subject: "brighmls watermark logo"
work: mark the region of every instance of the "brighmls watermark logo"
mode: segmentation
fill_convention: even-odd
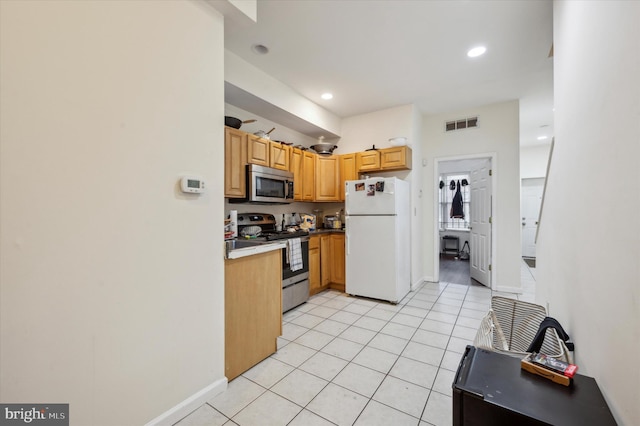
[[[39,426],[69,426],[69,404],[0,404],[0,426],[32,425]]]

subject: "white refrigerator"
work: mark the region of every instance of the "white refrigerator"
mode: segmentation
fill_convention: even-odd
[[[410,290],[411,245],[410,224],[410,184],[397,178],[370,178],[365,180],[349,181],[345,182],[346,276],[345,293],[398,303]]]

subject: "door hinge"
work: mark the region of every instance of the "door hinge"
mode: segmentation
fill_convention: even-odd
[[[489,224],[492,224],[492,217],[489,217],[489,221],[488,219]]]
[[[489,176],[492,176],[492,169],[490,169],[489,172]]]
[[[492,271],[492,266],[490,263],[488,266],[488,270],[491,271]]]

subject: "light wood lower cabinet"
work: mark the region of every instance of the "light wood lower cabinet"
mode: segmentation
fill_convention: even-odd
[[[332,253],[332,246],[330,236],[330,234],[324,234],[320,236],[320,254],[321,276],[321,285],[323,288],[327,288],[331,282]]]
[[[331,254],[331,277],[330,288],[344,292],[345,290],[345,235],[341,233],[330,234]]]
[[[225,374],[228,380],[233,379],[277,351],[277,337],[282,334],[282,298],[281,275],[281,249],[236,259],[225,259]]]
[[[321,283],[320,248],[320,235],[315,235],[310,237],[309,246],[309,282],[310,296],[323,290]]]
[[[309,249],[310,296],[329,288],[345,292],[345,235],[342,233],[325,233],[311,236]]]

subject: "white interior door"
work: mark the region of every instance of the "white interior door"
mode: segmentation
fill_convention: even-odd
[[[536,234],[544,184],[544,178],[537,178],[533,179],[522,179],[521,195],[522,241],[522,257],[536,258],[536,253],[535,236]]]
[[[487,159],[482,164],[471,170],[470,177],[471,194],[470,199],[471,220],[470,241],[470,277],[482,284],[489,287],[491,282],[490,276],[491,250],[491,202],[492,198],[491,179],[490,173],[491,167],[491,160]]]

